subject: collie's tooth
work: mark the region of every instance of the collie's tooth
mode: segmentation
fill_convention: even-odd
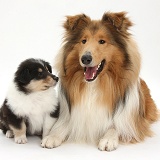
[[[94,78],[95,74],[94,72],[92,75],[92,80]]]
[[[91,80],[92,79],[94,78],[94,73],[93,72]]]
[[[101,62],[98,66],[98,69],[101,65]]]

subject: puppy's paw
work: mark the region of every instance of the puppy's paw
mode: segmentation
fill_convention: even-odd
[[[119,142],[118,133],[114,130],[116,129],[112,129],[108,130],[108,131],[104,137],[100,140],[98,147],[99,150],[104,151],[112,151],[117,149]]]
[[[23,144],[27,143],[27,140],[26,135],[20,135],[22,136],[15,137],[15,142],[19,144]]]
[[[7,138],[13,138],[14,136],[13,131],[9,130],[7,130],[6,135]]]
[[[62,139],[59,139],[61,138],[54,136],[49,136],[51,135],[47,136],[42,139],[41,146],[44,148],[48,148],[49,149],[57,147],[61,145],[62,141]]]

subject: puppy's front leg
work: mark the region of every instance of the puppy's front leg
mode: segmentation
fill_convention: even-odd
[[[14,137],[15,142],[19,144],[23,144],[27,143],[26,132],[26,126],[23,120],[20,125],[20,128],[16,128],[15,126],[11,125],[9,126],[12,131],[13,131]]]

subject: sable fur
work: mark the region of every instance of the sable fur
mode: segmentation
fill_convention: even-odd
[[[49,136],[45,137],[42,141],[42,146],[44,147],[51,148],[59,146],[65,140],[77,142],[87,142],[96,144],[100,150],[112,151],[118,147],[119,140],[126,143],[131,142],[139,142],[145,139],[146,136],[151,136],[150,124],[158,120],[158,112],[155,104],[151,97],[150,92],[145,82],[139,77],[141,62],[140,54],[131,34],[129,33],[129,29],[132,25],[132,23],[127,16],[125,12],[115,13],[108,12],[103,15],[101,20],[92,20],[87,16],[83,14],[72,16],[67,16],[67,19],[64,25],[65,30],[64,43],[60,53],[57,57],[58,62],[56,67],[59,72],[59,76],[61,80],[59,90],[59,95],[61,110],[60,116],[56,124],[52,129]],[[105,61],[102,71],[98,74],[96,78],[90,76],[89,71],[96,75],[98,71],[93,71],[94,68],[101,66],[104,59]],[[82,56],[87,55],[92,57],[91,63],[85,65],[82,61]],[[83,72],[87,73],[91,81],[86,80]],[[84,70],[88,67],[89,72]]]

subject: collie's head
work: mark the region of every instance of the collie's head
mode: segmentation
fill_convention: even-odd
[[[124,97],[131,85],[135,84],[139,78],[140,64],[140,56],[136,45],[132,38],[132,36],[129,32],[129,28],[132,26],[132,22],[128,19],[125,12],[114,13],[106,12],[100,20],[92,20],[87,16],[83,14],[79,15],[71,16],[67,16],[67,19],[64,24],[65,33],[64,38],[64,43],[61,52],[56,59],[57,63],[56,67],[59,72],[59,75],[61,79],[61,84],[63,91],[70,102],[68,103],[74,103],[82,99],[81,95],[85,93],[87,89],[87,86],[92,86],[102,94],[103,92],[102,99],[103,103],[108,103],[111,106],[115,106],[115,103]],[[108,101],[106,102],[106,96]]]
[[[71,16],[67,16],[67,20],[64,24],[65,31],[66,30],[64,38],[64,45],[62,53],[62,58],[59,63],[58,70],[61,68],[60,74],[67,75],[71,77],[76,74],[76,75],[83,76],[83,79],[88,82],[91,82],[106,74],[114,79],[118,77],[125,78],[130,78],[137,77],[139,73],[140,65],[140,58],[136,46],[132,40],[129,32],[128,31],[130,26],[132,26],[132,22],[127,18],[125,12],[113,13],[108,12],[103,15],[101,20],[92,20],[87,16],[83,14],[79,15]],[[128,72],[129,74],[125,74]]]
[[[52,69],[49,63],[43,60],[39,59],[35,59],[31,58],[33,59],[27,59],[20,64],[15,74],[14,82],[20,91],[24,92],[25,93],[30,93],[38,91],[43,91],[53,86],[55,86],[58,81],[58,77],[52,74]]]

